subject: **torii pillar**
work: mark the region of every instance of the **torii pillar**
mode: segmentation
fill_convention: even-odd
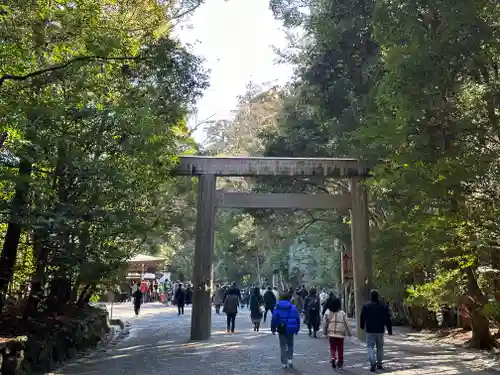
[[[351,178],[351,223],[352,255],[354,286],[356,327],[357,337],[363,341],[365,337],[365,332],[361,330],[360,323],[361,311],[363,304],[369,300],[369,295],[372,284],[372,264],[371,251],[369,241],[369,219],[368,210],[367,191],[360,178]]]
[[[213,244],[214,240],[215,218],[216,177],[213,173],[212,174],[200,175],[198,183],[197,216],[194,263],[193,270],[193,300],[191,326],[190,336],[191,340],[196,341],[208,340],[211,335],[211,300]]]

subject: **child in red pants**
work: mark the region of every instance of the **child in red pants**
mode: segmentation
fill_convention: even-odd
[[[346,335],[351,336],[351,332],[349,326],[346,313],[341,310],[341,302],[339,298],[334,298],[328,301],[327,310],[324,317],[324,323],[323,327],[325,336],[327,336],[329,340],[331,357],[331,362],[332,368],[342,368],[344,361],[343,355],[344,353],[344,339]]]

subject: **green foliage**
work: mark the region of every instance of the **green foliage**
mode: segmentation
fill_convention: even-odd
[[[492,321],[494,321],[498,323],[500,320],[500,301],[492,300],[491,300],[483,307],[482,312],[485,316],[489,317]]]
[[[177,161],[177,156],[194,148],[186,124],[188,113],[207,84],[207,77],[201,66],[201,60],[191,54],[170,35],[170,25],[182,13],[200,4],[199,0],[184,3],[147,1],[136,4],[125,1],[90,1],[56,3],[45,1],[4,5],[0,25],[2,65],[0,69],[0,131],[7,136],[2,149],[3,155],[12,155],[1,168],[3,195],[2,223],[21,226],[28,250],[17,246],[18,265],[13,282],[21,277],[27,282],[34,273],[33,255],[37,259],[44,281],[69,277],[76,296],[85,285],[93,288],[115,283],[123,277],[125,261],[136,252],[155,252],[176,233],[177,228],[190,229],[183,221],[186,212],[192,210],[193,182],[181,182],[171,177],[170,171]],[[30,183],[24,193],[27,203],[25,208],[14,206],[13,188],[21,183],[21,178]],[[28,161],[32,171],[27,177],[17,173],[18,163]],[[8,274],[5,259],[7,241],[1,256],[2,274]]]
[[[407,301],[410,305],[423,306],[427,307],[429,310],[437,312],[439,311],[442,305],[455,306],[457,302],[456,298],[463,292],[460,287],[463,276],[458,268],[451,270],[438,271],[436,276],[432,281],[422,284],[412,286],[408,288],[408,294]]]

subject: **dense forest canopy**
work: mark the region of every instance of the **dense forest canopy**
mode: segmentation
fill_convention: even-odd
[[[370,223],[374,281],[399,318],[421,326],[433,324],[440,307],[464,305],[470,316],[474,346],[488,348],[494,344],[489,327],[500,326],[499,160],[500,146],[500,115],[499,36],[500,5],[494,0],[393,0],[270,0],[270,8],[290,34],[290,46],[279,55],[296,69],[291,81],[284,86],[250,83],[230,118],[214,119],[205,124],[206,143],[196,146],[185,123],[209,80],[201,61],[172,36],[172,30],[182,17],[197,8],[202,1],[79,1],[8,2],[0,7],[0,118],[3,250],[0,259],[0,295],[23,295],[25,316],[72,303],[85,303],[99,290],[122,277],[124,260],[139,252],[165,255],[176,278],[190,280],[194,247],[196,180],[174,178],[168,173],[182,152],[215,155],[318,157],[357,157],[377,164],[367,184],[370,194]],[[340,276],[341,251],[350,248],[350,218],[345,213],[317,210],[221,210],[217,217],[214,265],[215,280],[264,284],[270,282],[327,286],[339,292],[353,287],[342,283]],[[266,179],[219,179],[218,188],[243,191],[336,193],[348,191],[347,181],[324,179]]]

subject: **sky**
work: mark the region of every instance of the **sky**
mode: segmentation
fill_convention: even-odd
[[[206,60],[204,66],[210,70],[210,85],[197,105],[197,115],[192,117],[189,122],[191,126],[207,119],[230,119],[232,110],[236,107],[237,97],[245,92],[246,85],[251,81],[257,84],[272,82],[283,84],[292,76],[292,67],[276,63],[276,57],[273,47],[284,48],[287,44],[285,34],[279,21],[274,19],[268,5],[268,0],[206,0],[205,4],[199,7],[187,22],[191,27],[181,26],[175,31],[181,41],[192,45],[192,51]],[[202,128],[193,134],[197,142],[204,142],[204,133]]]

